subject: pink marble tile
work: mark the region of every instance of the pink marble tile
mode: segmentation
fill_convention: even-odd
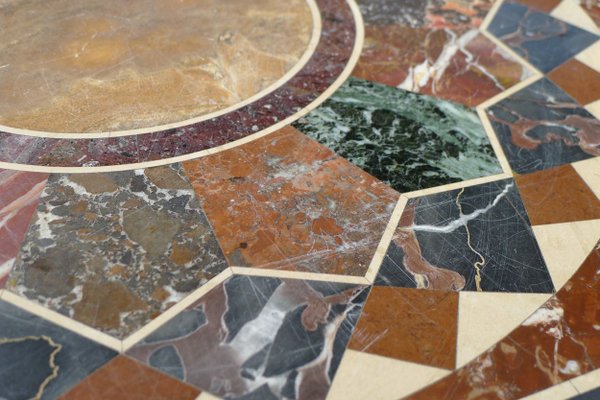
[[[0,170],[0,289],[4,285],[19,249],[46,182],[48,175],[44,174],[6,170]]]

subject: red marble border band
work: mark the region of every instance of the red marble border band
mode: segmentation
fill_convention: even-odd
[[[232,112],[186,126],[155,132],[108,138],[56,138],[38,137],[4,132],[0,132],[0,162],[48,167],[100,167],[140,163],[168,159],[193,153],[223,145],[259,132],[297,113],[316,99],[340,77],[350,60],[357,37],[357,29],[351,6],[346,0],[316,0],[322,19],[321,35],[317,47],[308,62],[298,73],[282,86],[259,100]]]

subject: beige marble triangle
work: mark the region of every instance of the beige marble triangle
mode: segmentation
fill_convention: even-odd
[[[572,165],[578,173],[590,188],[596,195],[600,200],[600,157],[598,157],[574,163]],[[600,101],[593,104],[597,104],[597,115],[600,119]]]
[[[534,226],[533,229],[556,289],[559,290],[577,270],[581,264],[590,253],[600,237],[600,220],[589,220],[565,223]]]
[[[535,393],[529,396],[522,398],[522,400],[560,400],[569,399],[573,397],[578,395],[579,393],[569,380],[560,384],[553,386],[549,388]]]
[[[582,29],[586,30],[595,34],[600,34],[600,30],[588,14],[582,9],[578,0],[563,0],[551,13],[552,16],[558,19],[562,20]]]
[[[220,398],[213,395],[209,393],[205,392],[203,392],[195,399],[198,400],[221,400]]]
[[[347,350],[344,355],[331,387],[327,400],[359,400],[363,399],[376,400],[394,400],[408,395],[422,388],[447,375],[450,371],[361,352],[351,350]]]
[[[585,109],[593,115],[598,119],[600,119],[600,100],[597,100],[597,101],[590,103],[585,106]],[[598,54],[599,59],[600,58],[600,54]]]
[[[510,293],[471,292],[460,292],[459,301],[459,313],[457,347],[457,368],[462,366],[489,348],[509,333],[538,308],[552,295],[548,294]]]
[[[600,72],[600,41],[597,41],[595,44],[587,48],[576,56],[575,58],[579,61]]]

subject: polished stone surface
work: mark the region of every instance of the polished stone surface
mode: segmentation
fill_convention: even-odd
[[[533,233],[530,222],[514,181],[508,179],[412,199],[408,202],[379,271],[375,284],[382,285],[437,290],[455,290],[509,292],[553,293],[554,286]]]
[[[458,104],[385,86],[361,79],[350,78],[334,95],[318,108],[294,124],[296,128],[318,141],[400,192],[406,192],[499,173],[501,169],[479,119],[474,111]]]
[[[567,0],[317,0],[313,3],[186,0],[161,2],[164,20],[154,18],[157,8],[135,11],[153,1],[141,0],[106,14],[112,3],[71,3],[63,16],[82,30],[99,30],[75,59],[52,59],[52,63],[81,63],[110,43],[100,62],[121,55],[121,42],[133,45],[139,56],[104,72],[108,77],[149,60],[139,55],[183,51],[204,37],[192,35],[189,41],[156,42],[178,32],[218,32],[215,51],[231,50],[219,66],[242,56],[243,71],[223,78],[248,96],[290,68],[300,36],[278,48],[283,35],[310,29],[312,22],[289,25],[300,9],[319,11],[322,28],[313,39],[314,50],[280,87],[222,115],[153,132],[151,127],[126,136],[91,133],[46,137],[0,131],[0,399],[362,400],[437,399],[510,400],[567,399],[600,387],[600,242],[600,101],[598,94],[600,47],[596,2]],[[146,109],[157,118],[176,121],[186,116],[167,108],[185,100],[192,87],[203,91],[197,102],[221,107],[223,92],[202,76],[179,94],[177,83],[164,81],[164,102]],[[70,23],[56,29],[58,8],[46,14],[27,13],[33,45],[42,39],[38,32],[70,34]],[[23,79],[44,74],[51,86],[60,70],[49,71],[47,49],[30,57]],[[274,75],[271,61],[252,69],[249,37],[266,45],[258,53],[290,63]],[[0,1],[0,17],[21,18],[38,3],[21,0]],[[145,112],[96,104],[98,111],[109,109],[130,127],[146,118]],[[137,12],[110,35],[89,21],[109,19],[133,11]],[[175,68],[178,58],[151,58],[156,68]],[[9,56],[17,60],[28,37],[20,33]],[[31,112],[0,96],[0,107]],[[23,26],[2,24],[0,38]],[[85,92],[77,92],[69,100],[83,107]],[[59,125],[66,108],[60,108],[50,121]],[[0,82],[13,67],[0,63]],[[144,107],[157,99],[149,96],[134,101]],[[52,0],[38,7],[44,11],[64,0]],[[162,26],[177,14],[178,26]],[[201,14],[205,27],[189,22]],[[44,119],[26,118],[28,124],[44,124]],[[250,29],[245,37],[227,31]],[[49,109],[59,104],[40,100]]]
[[[505,43],[517,53],[543,72],[546,73],[573,57],[600,38],[591,33],[546,14],[516,3],[506,2],[501,7],[489,27],[489,31]]]
[[[170,166],[115,173],[76,175],[52,175],[45,189],[22,248],[7,283],[7,288],[84,323],[118,337],[128,336],[223,270],[227,265],[209,224],[180,165],[174,164]]]
[[[312,33],[313,23],[310,10],[305,0],[291,0],[284,3],[274,0],[260,0],[249,3],[243,0],[134,1],[126,3],[92,0],[77,3],[61,0],[36,2],[13,0],[0,4],[0,26],[9,28],[0,30],[0,92],[4,94],[0,107],[0,125],[40,131],[84,133],[134,129],[179,122],[236,104],[273,84],[295,65],[306,50]]]
[[[600,155],[600,121],[596,118],[566,93],[547,78],[543,78],[538,81],[492,106],[487,111],[496,135],[513,170],[518,173],[529,173],[562,165],[568,163],[587,159]]]
[[[128,352],[129,355],[155,368],[204,390],[223,397],[269,399],[282,398],[307,399],[324,398],[369,291],[366,286],[258,277],[236,276],[219,286]]]
[[[113,358],[118,353],[103,346],[3,301],[0,301],[0,376],[0,394],[5,399],[54,399],[75,385],[86,376]]]

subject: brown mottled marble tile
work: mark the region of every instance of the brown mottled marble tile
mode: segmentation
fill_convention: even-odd
[[[429,291],[414,289],[375,286],[372,290],[348,347],[356,350],[452,370],[455,366],[457,330],[458,302],[458,292]]]
[[[118,356],[79,384],[60,398],[62,400],[97,400],[102,399],[121,400],[147,399],[158,400],[193,400],[200,394],[199,390],[124,356]]]
[[[595,219],[600,219],[600,201],[581,178],[571,165],[565,165],[560,167],[523,175],[515,175],[515,180],[530,219],[533,225],[550,224]]]
[[[52,174],[49,179],[6,284],[7,289],[51,309],[113,336],[125,338],[225,269],[227,264],[191,186],[185,177],[180,163],[142,170],[89,174]]]
[[[352,275],[361,275],[365,273],[385,228],[398,197],[398,193],[323,146],[289,126],[269,136],[236,148],[184,163],[184,167],[210,221],[230,265]]]
[[[548,77],[582,105],[585,105],[600,99],[600,73],[575,59],[571,59],[549,73]]]
[[[574,378],[596,369],[600,363],[600,277],[600,242],[595,248],[576,273],[559,292],[501,341],[459,370],[408,398],[411,399],[460,399],[471,398],[511,400],[523,397]]]

